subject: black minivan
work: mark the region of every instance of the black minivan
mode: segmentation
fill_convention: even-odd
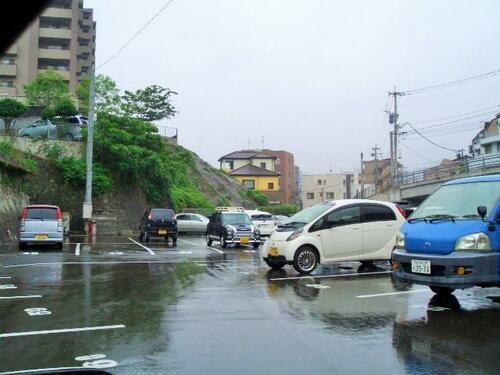
[[[177,227],[177,222],[175,216],[175,212],[171,209],[157,208],[153,208],[146,211],[143,216],[139,227],[140,233],[140,241],[149,242],[150,239],[154,237],[163,237],[167,242],[170,237],[174,245],[176,244],[178,232]]]

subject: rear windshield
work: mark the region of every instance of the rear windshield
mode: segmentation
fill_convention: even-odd
[[[154,219],[172,219],[174,215],[174,213],[172,209],[155,209],[151,210],[151,218]]]
[[[27,219],[52,220],[50,219],[57,220],[57,209],[55,208],[27,208],[26,216],[25,218]]]
[[[251,216],[252,220],[258,221],[262,221],[273,220],[273,219],[272,215],[268,214],[255,214]]]

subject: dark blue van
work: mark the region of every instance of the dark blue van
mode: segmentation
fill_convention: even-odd
[[[465,178],[451,181],[444,184],[423,202],[402,227],[396,241],[396,246],[392,254],[392,266],[397,279],[430,286],[433,292],[440,294],[450,294],[456,289],[463,289],[475,286],[489,287],[500,286],[500,175],[492,175]]]

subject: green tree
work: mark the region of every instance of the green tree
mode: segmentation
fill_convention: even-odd
[[[170,102],[170,97],[173,95],[177,95],[177,92],[156,85],[152,85],[134,92],[126,91],[122,97],[123,102],[121,107],[124,114],[134,118],[146,121],[151,121],[172,118],[175,116],[176,112],[175,108]]]
[[[69,90],[68,85],[65,81],[63,76],[53,70],[49,70],[44,72],[38,73],[34,81],[30,84],[24,86],[25,94],[29,105],[47,107],[53,107],[58,102],[65,98],[69,97]]]
[[[121,100],[120,94],[115,81],[107,75],[98,74],[95,78],[95,106],[96,112],[105,112],[115,114],[119,114],[120,110]],[[84,78],[76,89],[76,94],[79,100],[79,104],[82,112],[88,113],[89,101],[89,94],[90,78]]]
[[[71,99],[67,98],[63,98],[55,104],[54,108],[54,112],[56,116],[60,116],[67,117],[76,115],[78,112],[77,108],[76,108]]]
[[[26,112],[27,108],[25,105],[14,99],[7,98],[5,99],[0,99],[0,118],[4,121],[6,133],[10,132],[11,125],[13,120],[21,115]]]

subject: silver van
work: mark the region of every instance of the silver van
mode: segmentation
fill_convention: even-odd
[[[46,205],[31,205],[23,208],[21,218],[19,237],[19,250],[25,250],[28,245],[37,244],[55,244],[59,250],[62,250],[64,238],[62,215],[60,208],[58,206]]]

